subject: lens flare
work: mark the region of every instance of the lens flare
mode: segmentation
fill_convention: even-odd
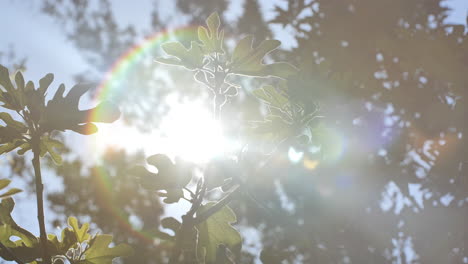
[[[138,73],[138,66],[156,54],[161,44],[170,40],[182,40],[195,39],[197,34],[196,25],[183,28],[159,32],[146,38],[142,41],[129,49],[113,64],[95,93],[94,102],[125,96],[129,88],[121,84],[132,75]],[[167,119],[165,125],[170,133],[175,133],[180,139],[173,139],[170,143],[176,146],[173,154],[180,155],[184,157],[206,159],[218,151],[218,147],[222,147],[219,128],[204,119],[198,123],[194,120],[190,123],[191,127],[179,125],[188,120],[181,120],[176,118],[171,121]],[[122,124],[116,124],[99,126],[101,133],[91,138],[91,153],[97,153],[104,143],[117,144],[126,149],[135,145],[143,147],[148,154],[163,153],[165,147],[160,140],[154,140],[155,134],[139,135],[134,131],[130,133],[128,129],[124,129]],[[115,203],[113,188],[109,176],[104,169],[96,169],[94,173],[96,178],[94,182],[102,194],[98,203],[106,210],[112,213],[119,225],[141,239],[153,244],[154,237],[149,234],[134,228],[124,210]],[[191,142],[195,136],[204,136],[204,140],[209,137],[213,145],[205,146],[202,139],[190,146],[190,151],[181,147]],[[92,120],[106,113],[95,111],[90,114],[89,119]],[[111,130],[104,137],[101,132],[106,130]],[[191,115],[191,119],[200,118],[200,115]],[[202,149],[203,151],[197,153],[195,149]],[[200,131],[206,127],[206,133]]]

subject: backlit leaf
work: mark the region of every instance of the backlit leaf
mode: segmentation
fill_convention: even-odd
[[[224,53],[223,46],[224,35],[224,31],[219,31],[220,23],[220,18],[216,12],[210,15],[206,20],[207,28],[200,26],[198,29],[198,36],[199,40],[203,43],[203,50],[208,54],[216,52],[219,53]]]
[[[74,217],[69,217],[68,220],[68,224],[72,229],[75,235],[78,242],[81,243],[89,240],[90,239],[90,235],[88,232],[89,228],[89,224],[88,223],[84,223],[80,229],[77,219]]]
[[[245,38],[241,39],[235,48],[232,56],[230,66],[233,73],[242,75],[263,77],[272,76],[279,77],[285,79],[292,75],[296,74],[298,70],[295,67],[288,63],[282,62],[270,64],[263,64],[263,60],[266,55],[280,46],[281,42],[277,40],[264,40],[255,48],[252,47],[253,41],[253,36],[246,36]]]
[[[88,84],[82,84],[76,85],[70,90],[66,96],[63,96],[66,87],[62,84],[58,89],[52,100],[49,101],[47,105],[42,119],[40,123],[45,131],[49,131],[58,130],[62,131],[67,130],[72,130],[78,133],[85,134],[91,134],[96,132],[97,130],[96,126],[90,122],[101,122],[110,123],[118,119],[120,115],[120,111],[116,106],[109,102],[103,102],[94,108],[86,110],[80,110],[78,106],[80,99],[86,92],[90,90],[93,86]]]
[[[157,58],[156,61],[166,64],[179,65],[184,67],[190,70],[194,70],[198,68],[202,68],[204,64],[204,54],[202,49],[198,43],[192,41],[189,49],[186,49],[181,43],[177,42],[172,42],[164,43],[161,47],[169,56],[173,57],[168,59],[166,57],[161,59]]]
[[[98,235],[91,240],[89,248],[85,252],[85,260],[79,262],[77,263],[84,264],[112,264],[112,260],[115,258],[129,256],[133,254],[133,249],[129,245],[125,244],[121,244],[114,246],[116,247],[109,248],[109,245],[112,241],[112,235]]]
[[[209,217],[208,219],[196,226],[199,232],[198,249],[200,255],[205,255],[205,262],[208,264],[215,263],[218,248],[221,244],[228,248],[236,255],[240,254],[242,242],[240,234],[231,224],[236,222],[236,217],[233,211],[229,207],[225,206],[220,210]],[[197,216],[216,204],[213,201],[201,207],[197,212]]]
[[[166,155],[160,154],[149,156],[147,159],[148,164],[154,166],[158,169],[158,173],[149,172],[144,166],[135,166],[129,170],[129,173],[138,177],[141,184],[144,188],[155,190],[164,190],[167,192],[158,192],[159,196],[166,197],[163,202],[170,203],[178,202],[180,198],[182,198],[184,194],[182,190],[191,180],[191,171],[185,164],[181,163],[174,164]]]

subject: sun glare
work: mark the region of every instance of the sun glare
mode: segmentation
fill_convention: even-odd
[[[169,151],[174,155],[193,162],[201,163],[206,162],[211,159],[226,152],[232,151],[235,147],[234,143],[225,138],[220,123],[214,120],[212,113],[201,105],[194,103],[181,104],[174,108],[164,119],[160,128],[161,138],[167,145]]]
[[[93,137],[92,144],[92,148],[96,151],[96,155],[102,154],[107,147],[123,148],[128,151],[134,151],[143,149],[147,156],[159,153],[165,154],[174,157],[178,157],[191,162],[200,163],[205,163],[217,156],[234,151],[237,147],[236,142],[228,139],[224,136],[220,123],[213,119],[213,114],[200,103],[194,102],[189,103],[181,103],[173,104],[172,108],[166,116],[162,118],[160,126],[154,129],[152,133],[141,133],[135,128],[128,127],[119,122],[111,125],[99,125],[99,132]]]

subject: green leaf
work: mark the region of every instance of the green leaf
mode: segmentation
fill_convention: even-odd
[[[115,258],[129,256],[133,254],[133,249],[129,245],[125,244],[120,244],[112,248],[109,248],[109,245],[112,241],[112,235],[98,235],[92,239],[90,243],[90,247],[84,252],[85,256],[85,260],[77,263],[84,264],[112,264],[112,260]]]
[[[0,154],[7,153],[11,151],[24,144],[26,142],[24,141],[15,139],[10,142],[5,143],[7,144],[0,145]],[[3,127],[0,127],[0,133],[4,132]],[[0,143],[1,143],[3,139],[1,137],[0,139]]]
[[[56,152],[55,149],[61,150],[65,149],[65,147],[62,142],[58,141],[59,140],[52,139],[48,137],[43,137],[42,139],[41,137],[41,142],[44,146],[45,147],[45,151],[50,154],[51,157],[55,163],[55,164],[60,165],[62,164],[62,159],[59,153]]]
[[[217,13],[213,12],[207,19],[206,22],[208,29],[202,26],[198,27],[198,36],[199,40],[203,43],[203,50],[208,54],[216,52],[221,54],[224,53],[223,47],[224,31],[219,32],[220,23],[220,19]]]
[[[7,93],[13,93],[14,91],[15,90],[10,78],[9,72],[7,68],[1,65],[0,66],[0,85],[4,87],[5,88]]]
[[[147,159],[148,164],[154,166],[158,169],[158,173],[153,173],[149,171],[143,166],[135,166],[129,170],[129,173],[138,177],[141,184],[144,188],[155,190],[165,190],[166,193],[159,192],[158,195],[167,198],[163,201],[166,203],[174,203],[179,201],[184,195],[182,188],[186,186],[191,180],[191,170],[184,164],[174,164],[166,155],[160,154],[149,156]]]
[[[225,206],[220,210],[212,215],[207,220],[196,226],[199,232],[198,249],[200,256],[205,252],[205,261],[207,264],[211,263],[215,263],[218,247],[223,245],[230,249],[235,255],[239,255],[241,250],[242,240],[239,232],[231,226],[232,223],[236,222],[236,217],[233,211],[229,207]],[[197,215],[202,213],[217,203],[211,202],[201,207],[197,212]]]
[[[198,43],[192,41],[189,49],[186,49],[181,43],[177,42],[171,42],[165,43],[161,46],[164,51],[173,58],[157,58],[156,61],[165,64],[177,65],[182,66],[190,70],[193,70],[204,67],[204,54],[202,48]]]
[[[11,182],[11,180],[7,179],[0,179],[0,190],[1,190],[8,186]]]
[[[19,83],[21,90],[16,90],[11,81],[8,69],[0,64],[0,85],[5,88],[6,92],[2,93],[2,102],[4,103],[3,107],[9,109],[19,111],[23,109],[23,104],[25,95],[24,94],[24,80],[21,80],[22,76],[19,71],[16,75],[16,82]]]
[[[94,86],[87,84],[83,84],[75,85],[64,98],[65,87],[62,83],[58,89],[52,100],[49,101],[45,109],[42,119],[40,123],[45,132],[49,132],[54,130],[58,130],[62,131],[67,130],[72,130],[78,133],[85,134],[91,134],[96,132],[97,130],[96,126],[90,122],[100,122],[111,123],[118,119],[120,115],[120,111],[116,106],[109,102],[103,102],[94,108],[86,110],[80,110],[78,107],[80,98]]]
[[[0,225],[0,243],[4,244],[5,246],[13,248],[19,245],[13,241],[9,239],[13,236],[15,236],[20,238],[22,243],[27,246],[33,246],[37,241],[36,237],[31,237],[30,235],[20,231],[9,225],[6,224]]]
[[[19,133],[23,133],[27,131],[27,127],[21,122],[14,120],[11,116],[11,115],[5,112],[1,112],[3,113],[0,113],[0,119],[4,121],[7,125],[7,126],[12,128],[16,130]]]
[[[41,79],[39,81],[39,86],[38,90],[42,95],[46,95],[45,94],[48,88],[54,79],[54,75],[50,73],[46,75]]]
[[[288,106],[289,104],[289,100],[285,94],[280,92],[274,87],[270,85],[266,85],[261,88],[253,91],[253,94],[258,98],[270,105],[277,108],[282,109]]]
[[[12,188],[3,193],[0,193],[0,198],[2,199],[7,198],[13,195],[22,191],[23,190],[21,190],[17,188]],[[11,180],[7,179],[0,179],[0,190],[2,190],[6,188],[11,182]]]
[[[88,223],[84,223],[81,227],[82,228],[79,227],[77,219],[74,217],[69,217],[68,220],[68,224],[72,229],[75,235],[78,242],[81,243],[82,243],[89,240],[91,236],[90,235],[88,232],[89,228],[89,224]]]
[[[61,235],[61,240],[59,240],[57,236],[52,234],[48,234],[49,249],[53,251],[54,255],[64,255],[69,249],[75,245],[76,245],[77,241],[76,237],[73,231],[68,228],[66,228],[62,230]]]
[[[0,242],[8,248],[15,256],[21,256],[21,260],[25,262],[31,262],[38,258],[40,254],[39,247],[39,240],[34,235],[17,225],[10,215],[14,207],[14,202],[12,198],[5,198],[0,203]],[[0,257],[6,260],[12,260],[10,253],[0,248]],[[19,238],[19,240],[12,241],[9,239],[13,236]],[[3,181],[3,185],[7,184]]]
[[[23,155],[28,151],[32,149],[31,145],[29,145],[31,144],[26,142],[19,146],[20,149],[17,152],[18,155]]]
[[[30,111],[31,117],[35,123],[39,122],[41,115],[44,111],[45,105],[45,91],[50,83],[47,81],[53,81],[46,76],[39,81],[41,85],[37,90],[34,87],[34,85],[30,80],[27,84],[25,89],[26,99],[26,105]],[[44,88],[44,78],[46,81],[47,87]]]
[[[254,37],[249,35],[239,41],[239,42],[235,48],[232,56],[230,65],[232,73],[242,75],[262,77],[273,76],[285,79],[292,75],[296,74],[298,70],[295,67],[288,63],[282,62],[270,64],[263,64],[262,62],[265,56],[280,46],[281,42],[277,40],[265,40],[260,43],[258,47],[254,48],[252,46]]]
[[[19,71],[18,71],[15,76],[15,83],[16,81],[17,90],[16,94],[20,105],[23,106],[25,105],[25,81],[23,76],[21,72]]]
[[[17,193],[22,192],[22,190],[17,188],[13,188],[4,193],[0,194],[0,198],[3,199],[3,198],[7,198]]]

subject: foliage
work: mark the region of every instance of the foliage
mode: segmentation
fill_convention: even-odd
[[[158,169],[158,173],[156,174],[149,171],[143,166],[136,166],[130,170],[130,173],[138,177],[141,183],[142,187],[152,190],[164,190],[166,193],[160,192],[158,196],[165,197],[164,202],[169,204],[178,202],[182,198],[184,197],[183,188],[191,181],[191,173],[190,168],[180,162],[174,165],[167,155],[157,154],[147,158],[147,162]]]
[[[182,66],[189,70],[195,71],[194,77],[197,82],[201,83],[210,89],[214,94],[214,105],[215,117],[217,117],[222,106],[227,102],[228,98],[237,95],[239,86],[227,80],[232,75],[241,75],[259,77],[275,77],[285,79],[297,73],[298,70],[290,64],[285,62],[279,62],[268,64],[263,63],[265,56],[279,47],[280,43],[278,40],[264,40],[257,47],[253,48],[253,36],[247,36],[240,40],[232,52],[228,53],[223,41],[224,35],[224,31],[220,29],[220,20],[217,13],[213,13],[207,18],[206,23],[208,28],[201,26],[198,29],[198,41],[192,41],[190,48],[186,48],[179,42],[171,42],[162,44],[162,49],[171,57],[165,58],[158,58],[157,61],[164,64]]]
[[[292,164],[285,160],[284,153],[271,156],[274,161],[257,170],[263,160],[250,153],[241,153],[232,166],[226,166],[212,175],[205,169],[203,176],[209,191],[212,187],[209,178],[218,176],[213,187],[222,186],[224,178],[232,179],[225,191],[236,186],[253,173],[247,188],[261,201],[267,201],[267,211],[241,199],[231,205],[241,223],[259,229],[264,249],[259,258],[264,263],[330,263],[353,262],[361,263],[414,262],[429,263],[462,262],[466,256],[466,236],[458,235],[466,227],[466,163],[466,106],[466,36],[461,25],[445,25],[447,10],[442,1],[417,0],[333,2],[326,0],[292,0],[275,8],[277,16],[269,22],[264,21],[256,0],[246,0],[243,13],[236,23],[227,23],[222,35],[213,19],[191,46],[183,37],[178,48],[182,56],[166,58],[172,64],[182,66],[181,58],[200,66],[199,45],[219,52],[218,46],[204,43],[214,40],[223,48],[227,62],[232,56],[221,43],[220,38],[246,32],[254,33],[257,40],[271,37],[269,26],[283,26],[296,40],[291,51],[278,51],[267,55],[274,60],[286,60],[301,66],[304,81],[288,77],[287,85],[277,80],[253,92],[269,109],[265,120],[255,123],[251,133],[255,142],[260,138],[277,143],[292,135],[299,141],[320,145],[320,153],[304,150],[302,159]],[[51,14],[64,24],[70,40],[97,69],[105,70],[112,64],[116,54],[122,53],[129,44],[138,39],[132,26],[122,32],[112,15],[109,1],[102,0],[100,9],[95,13],[87,2],[46,0]],[[154,85],[154,66],[143,65],[124,95],[129,103],[126,111],[149,112],[144,118],[134,119],[148,129],[148,121],[162,116],[154,113],[154,102],[161,108],[165,94],[157,91],[174,90],[175,86],[163,85],[144,94],[144,98],[134,96],[136,90]],[[179,0],[176,7],[196,25],[213,10],[225,11],[229,1],[196,1]],[[241,93],[238,97],[227,96],[231,104],[224,104],[223,115],[253,117],[259,108],[252,96],[244,96],[237,83],[226,95]],[[82,214],[96,216],[96,211],[107,211],[106,205],[87,208],[88,200],[82,203],[69,202],[79,197],[87,198],[89,177],[77,178],[70,184],[83,183],[66,189],[67,205]],[[147,252],[163,252],[158,260],[140,255],[143,260],[159,263],[167,256],[166,246],[173,246],[177,237],[160,232],[157,237],[168,241],[153,247],[147,247]],[[135,237],[113,221],[107,221],[109,214],[100,214],[91,221],[117,235],[127,235],[131,241]],[[159,32],[167,27],[160,10],[154,7],[150,28]],[[302,120],[311,119],[309,125],[291,126],[292,107],[295,103]],[[315,127],[311,124],[318,109],[317,101],[330,122]],[[172,217],[161,220],[162,226],[176,232],[184,225]],[[141,178],[141,187],[150,186],[156,179],[171,182],[158,173]],[[271,90],[292,103],[280,111],[271,95]],[[118,167],[106,167],[109,175],[122,174],[127,162]],[[252,263],[257,254],[245,251],[241,263]],[[193,195],[178,185],[179,198],[193,199]],[[224,245],[219,245],[219,262],[227,262]],[[194,243],[182,246],[186,256],[193,254]],[[423,198],[413,197],[411,189],[419,185]],[[76,166],[69,166],[68,175],[81,176]],[[117,203],[126,209],[137,206],[132,201]],[[204,74],[189,64],[189,68],[203,81]],[[191,229],[185,242],[196,242]],[[195,176],[187,186],[192,192],[197,180]],[[242,83],[242,87],[258,86],[256,81]],[[284,207],[284,197],[293,205],[292,210]],[[378,207],[385,198],[391,208]],[[446,206],[440,203],[453,195],[452,201]],[[158,194],[164,196],[166,190],[155,187]],[[302,242],[301,235],[310,238],[309,244]],[[150,200],[142,196],[140,204],[146,204]],[[221,93],[218,104],[227,101]],[[63,207],[62,200],[56,199],[54,203]],[[401,209],[395,204],[399,200],[404,202]],[[153,216],[157,218],[161,210],[155,209]],[[125,263],[141,263],[126,258]],[[189,95],[184,84],[183,96]],[[176,71],[177,80],[184,77]]]
[[[52,234],[48,234],[48,240],[50,252],[53,256],[53,263],[99,264],[104,263],[112,263],[113,258],[131,255],[133,250],[127,245],[122,244],[112,248],[106,247],[112,240],[112,236],[96,234],[92,235],[88,233],[89,224],[85,223],[80,228],[76,218],[70,217],[68,220],[69,227],[63,229],[61,233],[61,239]],[[15,204],[11,198],[1,200],[0,207],[1,231],[0,241],[7,249],[3,248],[0,252],[0,256],[7,260],[16,260],[11,254],[18,257],[21,261],[29,263],[41,258],[39,239],[29,232],[19,227],[11,217],[11,213]],[[11,235],[20,238],[20,240],[10,241]]]
[[[91,122],[112,122],[119,118],[120,113],[117,107],[107,102],[103,102],[93,109],[83,110],[78,109],[80,97],[93,86],[87,85],[75,85],[64,98],[65,85],[61,85],[51,100],[46,103],[46,95],[53,78],[53,74],[48,74],[39,81],[39,87],[36,89],[31,81],[26,83],[21,72],[17,72],[14,76],[16,87],[11,81],[8,69],[0,65],[0,84],[3,88],[0,92],[0,99],[3,108],[14,111],[22,120],[17,122],[8,112],[0,112],[0,118],[7,126],[0,126],[0,154],[7,153],[19,147],[17,153],[22,155],[30,150],[34,153],[33,164],[35,173],[40,239],[36,237],[16,224],[10,215],[14,206],[13,199],[8,197],[20,191],[16,189],[11,189],[0,195],[3,199],[0,204],[0,241],[1,249],[0,254],[4,259],[13,260],[19,263],[63,263],[67,259],[69,263],[96,264],[112,263],[114,258],[131,254],[131,248],[127,245],[119,245],[113,248],[108,248],[108,244],[112,242],[112,236],[106,235],[91,235],[87,233],[88,229],[88,224],[79,227],[75,218],[69,217],[70,228],[63,229],[61,242],[53,235],[47,235],[45,230],[43,206],[43,189],[41,173],[40,158],[48,153],[56,164],[60,164],[62,160],[56,149],[64,148],[62,142],[51,137],[54,131],[61,131],[70,130],[83,134],[91,134],[97,132],[97,127]],[[1,178],[0,183],[0,189],[5,188],[11,181]],[[10,240],[12,235],[21,239],[14,241]],[[94,111],[99,111],[99,116],[90,114]]]
[[[217,258],[220,258],[218,251],[220,251],[224,246],[224,250],[229,250],[239,257],[242,242],[240,234],[230,225],[237,221],[234,212],[229,207],[225,206],[210,217],[208,219],[197,226],[199,233],[199,240],[198,244],[199,250],[198,254],[205,262],[210,263],[215,262]],[[216,204],[212,202],[206,204],[199,209],[199,213],[201,214]],[[221,252],[225,254],[227,252]]]
[[[47,90],[53,80],[53,75],[49,74],[40,80],[37,90],[32,82],[25,83],[23,76],[19,71],[15,76],[16,89],[12,82],[7,69],[1,65],[0,72],[0,83],[5,90],[0,93],[4,108],[14,111],[23,121],[16,121],[10,114],[3,112],[0,117],[7,126],[2,126],[2,153],[6,153],[19,147],[18,154],[24,155],[30,149],[34,154],[33,165],[35,169],[39,224],[41,235],[39,239],[16,225],[10,215],[14,204],[11,199],[5,201],[3,234],[2,241],[3,246],[2,257],[20,262],[39,262],[50,263],[50,255],[54,263],[111,263],[113,258],[130,255],[132,250],[126,245],[119,245],[113,248],[108,248],[113,236],[103,235],[92,236],[88,233],[89,223],[79,227],[76,218],[70,217],[68,221],[69,228],[63,229],[60,241],[55,235],[45,236],[44,217],[43,213],[41,168],[39,158],[48,153],[57,164],[63,163],[56,149],[65,148],[59,140],[51,138],[52,132],[70,130],[83,134],[92,134],[98,130],[92,122],[113,122],[121,115],[115,106],[107,102],[101,103],[95,108],[83,111],[78,108],[80,97],[90,89],[91,85],[76,85],[64,96],[65,86],[61,84],[52,99],[46,103]],[[236,185],[225,197],[217,202],[204,204],[208,181],[199,178],[195,192],[187,188],[192,178],[190,170],[180,162],[174,164],[166,155],[158,154],[148,157],[146,162],[158,168],[158,173],[152,173],[142,166],[136,166],[128,172],[139,178],[141,184],[146,188],[157,191],[159,196],[166,197],[163,202],[174,203],[183,198],[191,202],[192,206],[184,217],[182,224],[171,218],[162,219],[162,225],[173,229],[177,235],[173,237],[158,231],[158,236],[175,242],[173,253],[170,262],[178,263],[181,257],[185,259],[190,258],[190,253],[201,263],[216,263],[229,261],[233,258],[239,258],[241,243],[240,234],[230,225],[236,221],[235,214],[227,206],[239,189]],[[275,77],[286,79],[297,72],[296,68],[285,62],[262,64],[264,57],[279,46],[281,42],[274,40],[265,40],[255,48],[252,47],[252,36],[248,36],[241,40],[228,58],[223,39],[224,33],[220,28],[220,20],[216,12],[206,19],[207,28],[199,26],[198,35],[199,42],[193,41],[189,50],[177,42],[164,44],[163,49],[171,58],[160,58],[158,62],[183,66],[190,70],[196,70],[195,79],[210,88],[214,93],[214,113],[217,120],[222,106],[226,103],[228,96],[235,96],[239,87],[226,81],[229,75],[242,75],[260,77]],[[268,87],[261,91],[269,91],[269,96],[261,96],[259,92],[254,93],[274,108],[287,114],[292,105],[287,98],[274,93],[274,88]],[[14,242],[9,240],[13,234],[22,238]],[[5,197],[15,193],[14,189],[6,193]],[[185,197],[184,189],[190,193],[190,198]],[[99,112],[99,115],[92,115],[93,112]],[[298,124],[285,122],[295,126]],[[9,182],[1,182],[6,186]],[[283,104],[279,107],[278,100]]]
[[[171,218],[162,220],[162,224],[170,224],[176,234],[174,238],[168,235],[163,236],[170,240],[175,240],[175,248],[172,253],[170,263],[178,263],[182,259],[197,259],[199,263],[227,263],[231,258],[238,259],[240,255],[241,239],[240,234],[230,225],[236,221],[235,214],[227,205],[241,189],[236,179],[226,177],[228,182],[233,182],[232,188],[222,189],[228,193],[220,201],[203,204],[208,188],[222,187],[226,181],[217,181],[213,187],[214,181],[206,177],[210,173],[205,173],[205,177],[198,179],[196,190],[189,190],[188,185],[192,177],[185,171],[178,171],[174,165],[167,156],[159,154],[147,158],[148,163],[158,168],[158,174],[151,173],[142,166],[134,167],[130,172],[140,178],[142,185],[157,190],[165,190],[166,194],[158,192],[160,196],[167,197],[163,202],[170,203],[178,202],[181,197],[191,202],[191,209],[182,217],[184,222],[180,223]],[[228,97],[237,95],[238,86],[228,81],[229,75],[240,75],[258,77],[274,77],[283,79],[283,83],[297,73],[297,69],[289,63],[282,62],[263,64],[264,57],[279,46],[280,42],[276,40],[264,40],[256,48],[252,47],[253,37],[248,36],[239,41],[232,53],[228,53],[223,41],[224,31],[220,29],[220,20],[217,13],[213,13],[206,20],[207,29],[201,25],[198,29],[198,41],[192,41],[190,48],[186,48],[179,42],[163,43],[162,48],[171,58],[158,58],[158,62],[171,65],[182,66],[191,71],[195,71],[194,79],[209,88],[214,94],[213,106],[215,119],[220,119],[220,112]],[[272,86],[267,86],[252,93],[266,103],[271,112],[283,114],[279,117],[285,130],[293,132],[281,134],[280,140],[276,138],[276,143],[281,140],[298,137],[305,128],[309,129],[310,116],[314,117],[314,113],[306,112],[296,102],[291,102],[289,96],[281,94]],[[271,127],[263,131],[267,133],[279,133],[275,128]],[[184,197],[184,189],[190,193],[190,197]]]

